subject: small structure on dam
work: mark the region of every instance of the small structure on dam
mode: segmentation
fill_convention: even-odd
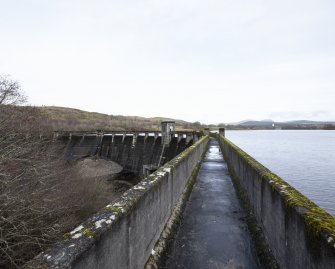
[[[162,138],[163,136],[162,143],[165,145],[169,145],[171,141],[171,133],[175,131],[175,122],[173,121],[163,121],[161,122]]]

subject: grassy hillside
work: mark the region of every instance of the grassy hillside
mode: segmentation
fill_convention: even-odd
[[[46,115],[45,125],[55,130],[91,131],[92,130],[129,130],[159,130],[161,120],[170,120],[172,119],[159,117],[152,118],[148,118],[133,116],[110,115],[93,112],[89,112],[71,108],[59,107],[50,107],[44,106],[40,108],[44,115]],[[176,124],[177,130],[198,130],[203,127],[199,123],[192,123],[180,120],[175,120]]]
[[[87,168],[89,163],[78,165],[72,165],[64,158],[65,146],[61,141],[53,141],[47,136],[51,129],[46,127],[44,123],[52,123],[52,120],[47,121],[45,116],[46,110],[42,116],[41,108],[35,107],[11,106],[0,105],[0,269],[9,269],[20,268],[23,264],[54,243],[63,238],[63,235],[103,207],[118,197],[123,193],[123,187],[114,184],[102,179],[97,171],[92,177],[82,177],[83,173],[87,176],[90,172]],[[69,115],[65,112],[58,114],[61,124],[61,118],[66,122]],[[94,165],[102,164],[94,160]],[[40,134],[44,135],[41,140]],[[72,114],[71,118],[75,118]]]

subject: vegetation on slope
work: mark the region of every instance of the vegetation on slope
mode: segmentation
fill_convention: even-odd
[[[100,178],[84,178],[75,166],[69,166],[64,157],[64,145],[52,140],[52,132],[56,130],[92,131],[99,130],[159,130],[161,118],[152,118],[117,116],[94,113],[69,108],[55,107],[41,107],[21,106],[26,102],[26,98],[22,93],[19,83],[12,80],[8,77],[0,76],[0,268],[9,269],[18,268],[59,239],[67,232],[105,205],[116,199],[122,193],[122,188],[118,185],[108,183]],[[184,121],[177,120],[177,129],[197,129],[202,126],[198,123],[192,124]]]
[[[50,127],[54,130],[75,131],[94,131],[98,130],[135,131],[160,130],[160,122],[163,120],[170,120],[170,119],[158,117],[152,118],[147,118],[134,116],[109,115],[93,112],[89,112],[71,108],[57,107],[50,107],[44,106],[39,108],[45,116],[44,125]],[[176,120],[176,128],[179,130],[200,130],[203,126],[198,122],[192,123],[180,120]]]
[[[40,119],[44,117],[37,108],[6,106],[0,105],[0,268],[17,268],[59,239],[68,231],[108,203],[117,198],[119,194],[113,184],[109,184],[104,180],[93,178],[85,178],[80,175],[80,171],[74,166],[67,165],[64,155],[64,145],[39,135],[47,130],[40,123]]]
[[[74,166],[67,165],[64,155],[64,145],[52,140],[48,134],[52,133],[52,126],[45,124],[47,120],[46,114],[39,108],[24,106],[16,106],[25,102],[25,97],[21,94],[19,83],[0,76],[0,269],[7,269],[18,268],[53,243],[63,237],[64,233],[68,231],[108,203],[117,198],[120,194],[113,184],[108,184],[100,178],[84,178],[80,175],[80,171]]]

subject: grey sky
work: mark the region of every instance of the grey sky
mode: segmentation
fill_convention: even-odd
[[[271,118],[275,120],[307,119],[314,120],[335,120],[335,0],[317,0],[246,1],[238,0],[131,0],[127,1],[97,0],[0,0],[0,73],[6,73],[20,81],[32,104],[65,106],[111,114],[150,116],[163,116],[207,123],[231,122],[246,119],[262,119]]]

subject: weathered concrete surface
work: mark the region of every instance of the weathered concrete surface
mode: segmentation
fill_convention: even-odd
[[[213,269],[218,268],[259,268],[258,262],[244,218],[244,213],[240,205],[230,178],[226,164],[220,151],[218,143],[215,139],[211,139],[210,147],[202,164],[198,177],[198,181],[195,186],[185,209],[179,230],[176,234],[176,238],[171,247],[165,267],[173,269],[178,268],[209,268]]]
[[[306,268],[330,268],[335,268],[335,222],[334,218],[292,187],[282,179],[273,173],[235,145],[221,135],[219,137],[225,157],[236,179],[245,191],[256,218],[261,225],[266,239],[280,267],[289,269]]]
[[[145,265],[168,220],[173,210],[191,177],[194,169],[199,163],[207,145],[208,137],[203,138],[135,186],[124,193],[122,197],[114,203],[107,206],[75,229],[65,235],[66,239],[56,244],[52,248],[41,253],[23,267],[27,269],[38,268],[45,269],[49,268],[58,269],[72,268],[77,269],[108,269],[112,268],[129,269],[142,269]]]
[[[161,136],[160,132],[115,132],[113,133],[93,133],[83,134],[77,133],[64,135],[59,137],[67,146],[66,155],[68,160],[77,160],[81,158],[95,156],[104,159],[114,161],[123,167],[125,171],[130,171],[141,176],[143,169],[143,165],[151,165],[160,166],[171,160],[177,155],[197,141],[201,137],[201,133],[189,132],[174,132],[169,133],[169,139]],[[163,137],[168,143],[163,146]]]

